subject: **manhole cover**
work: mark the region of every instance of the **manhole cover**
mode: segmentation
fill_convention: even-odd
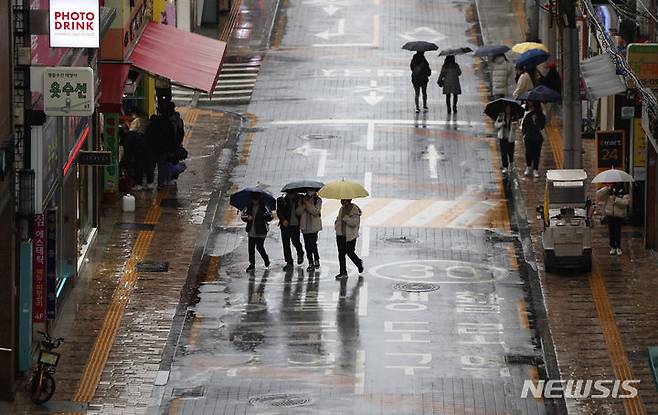
[[[301,136],[302,139],[313,140],[334,139],[338,138],[338,136],[330,134],[307,134]]]
[[[270,395],[262,395],[249,398],[249,403],[254,406],[269,407],[295,407],[308,405],[314,402],[310,397],[294,394],[272,394]]]
[[[401,283],[395,284],[393,288],[398,291],[413,292],[425,292],[436,291],[441,287],[437,284],[428,283],[412,282],[409,283]]]
[[[172,393],[172,397],[201,397],[205,395],[205,390],[203,386],[199,386],[192,388],[173,388]]]
[[[167,272],[169,269],[169,261],[143,261],[138,263],[136,268],[138,272]]]
[[[395,237],[385,238],[384,241],[389,243],[396,244],[413,244],[418,243],[418,240],[417,240],[410,238],[405,237],[407,236],[402,236],[400,237]]]

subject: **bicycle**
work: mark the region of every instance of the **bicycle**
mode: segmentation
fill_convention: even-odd
[[[38,333],[43,337],[37,364],[27,385],[27,391],[33,403],[40,405],[51,399],[54,394],[56,385],[53,376],[60,357],[58,353],[52,352],[63,344],[64,339],[60,337],[56,339],[51,338],[47,333],[39,331]]]

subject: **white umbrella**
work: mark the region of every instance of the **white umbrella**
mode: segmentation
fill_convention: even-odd
[[[618,170],[613,168],[602,172],[595,176],[591,183],[609,183],[628,182],[632,182],[634,181],[633,177],[629,174],[622,170]]]

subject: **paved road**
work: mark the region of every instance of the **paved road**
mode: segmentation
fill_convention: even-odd
[[[338,271],[332,224],[339,204],[325,200],[323,211],[324,230],[320,234],[321,270],[309,274],[301,267],[288,274],[281,271],[283,261],[278,232],[274,225],[265,244],[274,262],[268,271],[258,262],[255,276],[246,275],[246,237],[234,210],[227,207],[210,240],[208,268],[180,339],[168,383],[159,389],[162,413],[358,413],[417,414],[424,413],[545,414],[542,400],[519,398],[523,381],[538,376],[532,358],[542,353],[533,342],[532,317],[527,308],[525,277],[519,268],[521,248],[511,229],[494,140],[486,136],[489,127],[481,115],[487,92],[472,57],[458,57],[463,71],[459,113],[448,116],[435,82],[441,63],[436,53],[427,54],[434,73],[430,85],[430,112],[415,116],[408,65],[411,55],[399,48],[406,40],[423,39],[437,42],[441,47],[476,46],[477,34],[472,3],[459,1],[290,0],[283,11],[286,24],[281,40],[264,57],[247,112],[251,122],[240,142],[241,153],[231,179],[234,189],[259,183],[275,193],[289,180],[306,178],[326,181],[342,177],[362,182],[370,190],[371,198],[356,201],[364,210],[363,226],[356,252],[365,258],[366,272],[360,281],[352,268],[350,278],[342,284],[332,278]]]

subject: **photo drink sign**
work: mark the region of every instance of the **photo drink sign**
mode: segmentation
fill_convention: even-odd
[[[99,4],[98,0],[50,0],[50,47],[57,47],[86,48],[99,48]]]

